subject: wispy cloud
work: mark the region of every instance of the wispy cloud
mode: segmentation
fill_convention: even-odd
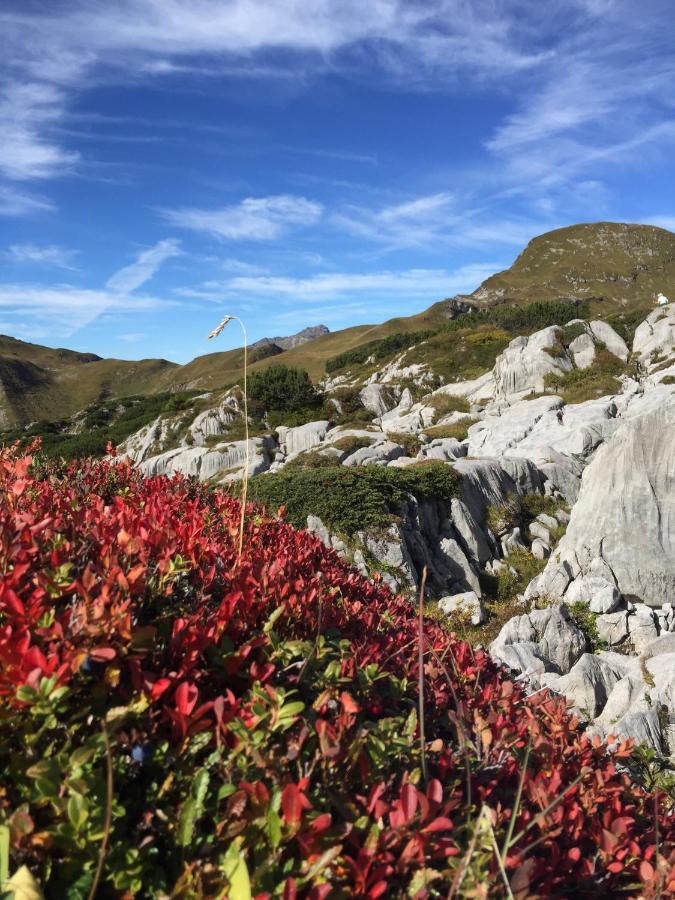
[[[158,309],[165,305],[166,301],[146,296],[127,296],[102,290],[77,288],[70,285],[58,285],[0,284],[0,308],[22,317],[29,316],[37,327],[47,325],[52,336],[69,337],[107,311],[131,313]]]
[[[263,241],[277,238],[293,227],[305,227],[315,224],[322,216],[322,205],[302,197],[290,195],[279,195],[267,197],[247,198],[237,204],[213,210],[188,208],[161,211],[162,216],[170,223],[179,227],[207,233],[222,239]]]
[[[56,208],[50,201],[18,190],[10,186],[0,184],[0,216],[21,217],[42,212],[53,212]]]
[[[6,83],[0,95],[0,131],[3,137],[0,153],[0,174],[11,180],[21,181],[33,179],[45,179],[64,172],[78,160],[77,152],[64,149],[44,136],[44,129],[63,117],[65,100],[63,92],[53,85],[39,82],[23,82],[14,80]]]
[[[72,271],[78,271],[73,262],[79,251],[54,245],[39,246],[31,243],[25,244],[14,244],[9,246],[5,255],[11,261],[17,264],[30,264],[51,266]]]
[[[166,260],[181,254],[180,242],[174,239],[165,239],[139,254],[135,262],[115,272],[106,283],[106,287],[111,291],[121,294],[127,294],[135,290],[152,278]]]
[[[194,290],[180,290],[180,295],[219,300],[226,294],[255,296],[261,298],[286,298],[296,301],[309,301],[336,298],[351,294],[361,295],[365,298],[388,296],[393,293],[416,299],[427,298],[434,300],[457,293],[472,291],[502,264],[493,262],[468,265],[452,270],[430,269],[386,270],[370,272],[337,272],[323,273],[303,278],[280,276],[238,276],[222,282],[211,281]]]

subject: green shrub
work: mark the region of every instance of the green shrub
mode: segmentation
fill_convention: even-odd
[[[371,466],[348,468],[337,466],[315,469],[290,469],[286,467],[277,473],[257,476],[249,482],[249,496],[273,512],[285,505],[287,519],[297,527],[305,527],[307,516],[313,514],[319,516],[326,526],[332,530],[350,535],[365,528],[387,526],[400,509],[408,494],[412,494],[419,499],[449,500],[457,494],[458,477],[452,468],[442,463],[430,462],[402,469]]]
[[[321,394],[317,392],[306,370],[282,365],[273,365],[260,371],[253,372],[248,379],[249,410],[251,414],[260,418],[274,412],[295,412],[320,408],[323,399]]]
[[[326,361],[326,372],[330,374],[348,366],[364,364],[368,358],[372,356],[377,360],[385,359],[426,339],[434,334],[435,330],[424,330],[407,332],[395,333],[377,341],[372,341],[332,357]]]

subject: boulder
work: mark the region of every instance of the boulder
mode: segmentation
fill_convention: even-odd
[[[602,614],[611,613],[618,609],[622,602],[622,597],[615,585],[603,576],[588,575],[579,577],[572,582],[565,593],[565,601],[569,603],[582,602],[587,604],[591,612]]]
[[[654,309],[638,327],[635,332],[633,343],[633,352],[639,359],[642,365],[648,370],[657,366],[663,359],[667,359],[675,355],[675,303]]]
[[[475,559],[481,567],[491,559],[493,555],[485,533],[472,514],[470,509],[459,499],[453,498],[451,502],[451,519],[461,544],[468,556]]]
[[[633,615],[629,616],[628,621],[629,637],[637,654],[641,654],[658,636],[657,620],[653,610],[644,604],[638,604]]]
[[[554,599],[562,597],[570,581],[582,575],[599,574],[602,565],[625,599],[658,607],[675,597],[675,398],[669,401],[665,398],[654,410],[624,421],[613,435],[596,453],[583,475],[580,496],[573,509],[567,530],[532,591],[528,588],[526,596],[541,596],[544,589]]]
[[[505,624],[497,637],[490,646],[490,653],[498,657],[504,646],[528,642],[536,645],[536,653],[546,664],[546,670],[566,674],[586,650],[586,638],[573,621],[566,606],[562,604],[539,610],[534,610],[524,615],[514,617]]]
[[[551,326],[528,336],[522,336],[515,338],[497,359],[494,366],[495,398],[513,402],[532,392],[540,393],[544,391],[546,374],[562,374],[572,370],[573,364],[561,343],[562,331],[558,326]]]
[[[540,678],[546,670],[546,664],[538,654],[538,647],[536,643],[530,641],[511,644],[492,645],[489,651],[495,660],[515,672]]]
[[[319,420],[295,427],[278,426],[277,431],[280,447],[289,458],[301,453],[312,449],[324,441],[330,423],[326,420]]]
[[[615,330],[606,322],[599,320],[595,320],[590,323],[590,330],[597,341],[603,344],[609,352],[623,361],[627,362],[630,352],[625,342]]]
[[[547,559],[550,554],[550,550],[549,545],[539,538],[536,538],[531,545],[531,554],[537,559],[542,560]]]
[[[457,613],[463,615],[470,616],[472,625],[480,625],[486,620],[486,613],[480,599],[474,591],[468,591],[454,595],[442,597],[438,603],[439,609],[444,613],[450,616]]]
[[[582,333],[575,338],[569,345],[568,350],[572,354],[575,366],[580,369],[585,369],[591,366],[595,359],[596,354],[595,343],[592,337],[587,333]]]
[[[628,626],[628,614],[627,610],[599,615],[596,619],[596,626],[599,638],[611,646],[616,646],[624,642],[629,633]]]
[[[566,675],[558,676],[548,675],[542,680],[543,684],[564,695],[570,704],[578,710],[584,719],[594,719],[602,710],[613,687],[624,675],[623,667],[613,665],[610,661],[590,653],[584,653]]]
[[[391,441],[385,440],[366,447],[362,447],[356,450],[344,459],[342,465],[349,467],[364,465],[385,465],[393,460],[406,455],[405,450],[402,446]]]
[[[391,387],[390,388],[374,382],[365,385],[358,395],[362,405],[376,416],[381,416],[393,408]]]

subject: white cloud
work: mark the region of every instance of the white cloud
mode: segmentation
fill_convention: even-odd
[[[222,269],[227,272],[245,275],[258,275],[266,273],[267,269],[259,265],[250,263],[234,258],[226,258],[220,262]]]
[[[356,293],[364,297],[397,294],[412,298],[428,298],[437,299],[457,293],[472,291],[487,277],[501,266],[497,263],[482,263],[463,266],[453,270],[435,269],[386,270],[361,273],[347,272],[323,273],[304,278],[277,276],[239,276],[224,282],[207,282],[204,286],[205,290],[191,293],[204,299],[221,300],[225,294],[250,295],[260,298],[286,298],[296,301],[312,301],[335,298]],[[187,291],[180,291],[183,296],[188,295]]]
[[[63,117],[65,100],[62,91],[50,84],[34,82],[20,82],[15,80],[6,84],[0,96],[0,131],[2,135],[2,145],[0,149],[0,174],[11,180],[46,179],[62,173],[73,166],[79,154],[64,149],[46,138],[42,132],[46,127]]]
[[[179,241],[172,239],[166,239],[159,242],[147,250],[140,253],[135,262],[117,271],[106,281],[106,287],[115,293],[124,294],[132,292],[152,278],[164,262],[170,258],[181,254]]]
[[[118,336],[119,339],[126,342],[133,343],[138,342],[142,340],[146,337],[145,333],[139,332],[132,332],[130,333],[125,333]]]
[[[506,219],[490,213],[484,209],[472,209],[466,200],[462,204],[450,193],[442,192],[374,210],[362,207],[351,207],[345,212],[335,214],[332,219],[335,226],[380,245],[387,251],[409,247],[436,251],[443,246],[463,247],[490,244],[521,246],[536,235],[555,226],[541,220]]]
[[[78,255],[79,251],[54,245],[39,246],[31,243],[25,244],[14,244],[9,246],[5,255],[13,262],[20,264],[28,263],[32,264],[53,266],[67,270],[76,271],[77,267],[73,265],[74,258]]]
[[[160,211],[164,218],[176,226],[207,233],[228,240],[271,240],[282,236],[289,228],[313,225],[321,218],[322,205],[302,197],[290,195],[278,195],[269,197],[247,198],[238,204],[211,210],[189,208]]]
[[[47,323],[52,336],[67,337],[98,318],[104,311],[123,312],[128,313],[158,309],[165,305],[165,301],[145,296],[126,296],[102,290],[77,288],[70,285],[53,286],[22,284],[0,284],[0,308],[19,316],[29,316],[38,329]]]

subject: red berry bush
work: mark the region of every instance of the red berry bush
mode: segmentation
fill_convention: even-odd
[[[644,791],[625,774],[631,747],[621,743],[613,753],[586,738],[560,701],[543,692],[529,697],[488,658],[427,620],[421,628],[409,602],[353,572],[312,536],[252,508],[248,512],[244,555],[237,559],[238,501],[186,478],[142,478],[125,462],[36,463],[13,449],[0,452],[0,869],[4,881],[18,871],[31,874],[46,898],[279,898],[418,897],[656,897],[675,892],[675,829],[667,798]],[[423,672],[417,670],[421,640]]]

